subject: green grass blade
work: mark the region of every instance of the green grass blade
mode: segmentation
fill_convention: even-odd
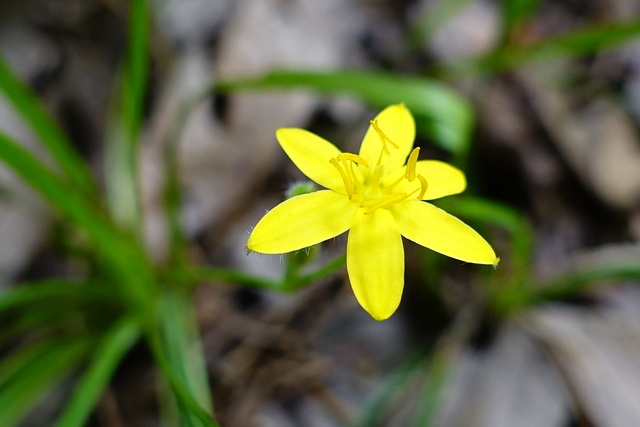
[[[185,287],[189,288],[195,285],[205,283],[226,283],[260,289],[264,289],[282,292],[293,292],[309,284],[328,276],[345,266],[346,258],[344,255],[331,261],[312,272],[287,279],[286,277],[282,280],[275,280],[269,279],[259,276],[248,274],[238,270],[213,267],[182,267],[173,271],[172,279],[177,282],[183,283]]]
[[[252,89],[277,89],[307,88],[322,93],[335,94],[340,93],[355,96],[370,104],[383,108],[389,105],[402,102],[406,103],[416,118],[416,123],[419,131],[447,150],[460,155],[467,152],[474,123],[473,111],[469,103],[446,86],[437,81],[425,78],[405,77],[386,73],[358,71],[299,72],[293,71],[282,71],[271,73],[256,79],[221,83],[213,90],[224,92]]]
[[[427,357],[423,355],[412,357],[408,359],[386,377],[379,388],[368,400],[363,406],[358,417],[349,423],[347,427],[370,427],[383,425],[385,414],[390,411],[394,403],[400,398],[407,389],[410,389],[409,385],[423,380],[426,374]]]
[[[80,380],[56,425],[60,427],[79,427],[83,426],[120,361],[140,336],[140,329],[136,320],[132,318],[124,318],[119,322],[103,337],[101,342],[93,351],[93,358]]]
[[[0,397],[3,390],[12,382],[14,382],[27,367],[42,354],[46,352],[55,346],[55,343],[48,341],[41,341],[16,350],[0,359]]]
[[[213,267],[185,267],[174,270],[172,278],[177,282],[183,283],[188,287],[198,284],[207,283],[228,283],[261,289],[282,290],[280,282],[259,276],[248,274],[238,270]]]
[[[131,4],[131,11],[129,27],[129,45],[125,79],[123,90],[123,116],[126,126],[127,137],[134,150],[136,149],[138,135],[141,127],[147,84],[148,39],[150,22],[149,8],[146,0],[133,0]]]
[[[178,415],[183,425],[190,426],[208,425],[213,422],[210,415],[212,411],[211,404],[212,400],[207,381],[206,367],[202,354],[196,321],[188,298],[179,292],[165,295],[162,299],[158,314],[160,331],[159,341],[156,342],[157,356],[161,356],[159,365],[172,388],[176,397]]]
[[[468,59],[458,60],[438,66],[438,74],[451,78],[457,78],[469,75],[499,72],[514,68],[533,61],[546,60],[561,57],[574,56],[592,54],[613,47],[637,37],[640,33],[640,20],[621,24],[604,24],[573,32],[569,34],[523,46],[511,46],[499,49],[484,57],[477,59]]]
[[[438,412],[439,407],[442,402],[444,390],[448,383],[451,373],[451,361],[447,359],[446,355],[436,354],[429,362],[427,370],[427,378],[420,394],[417,406],[413,416],[411,427],[426,427],[434,425]]]
[[[594,286],[611,281],[640,280],[640,263],[636,260],[633,261],[613,262],[603,265],[598,265],[565,274],[561,276],[537,285],[529,289],[528,299],[535,303],[539,303],[563,298],[580,292],[584,292]]]
[[[95,188],[92,176],[86,164],[74,149],[72,145],[56,123],[47,112],[33,91],[20,80],[10,69],[4,59],[0,57],[0,88],[33,131],[37,135],[59,165],[65,176],[76,188],[80,189],[87,195],[96,195]]]
[[[109,269],[123,281],[123,288],[141,302],[149,298],[151,275],[150,267],[142,249],[130,239],[113,226],[101,211],[92,205],[89,201],[54,174],[47,169],[30,153],[9,137],[0,132],[0,159],[16,172],[21,178],[72,221],[86,232],[98,252],[109,265]]]
[[[136,231],[140,236],[142,232],[139,186],[139,167],[138,163],[139,137],[143,117],[144,103],[147,86],[148,37],[149,29],[149,10],[146,0],[133,0],[131,4],[127,55],[125,59],[123,81],[112,111],[115,115],[107,132],[105,151],[105,180],[110,211],[118,223]]]
[[[512,239],[512,251],[511,256],[514,266],[513,277],[520,283],[529,273],[533,249],[533,236],[529,223],[525,217],[514,209],[505,205],[478,197],[471,197],[467,196],[446,200],[438,204],[451,213],[471,220],[500,227],[509,232]]]
[[[72,340],[51,342],[17,351],[3,361],[0,365],[0,378],[6,378],[0,381],[0,426],[10,426],[15,424],[29,412],[59,382],[70,374],[81,362],[89,346],[89,341],[76,339]]]
[[[0,312],[11,309],[20,308],[24,309],[34,304],[41,303],[49,303],[54,300],[57,301],[66,301],[70,300],[83,301],[117,301],[118,297],[112,290],[101,286],[93,286],[87,283],[74,283],[64,279],[52,279],[39,282],[23,283],[11,288],[0,291]]]
[[[101,236],[97,239],[104,242],[112,239],[106,234],[111,232],[98,219],[101,215],[92,208],[82,196],[72,189],[56,175],[43,166],[39,160],[15,141],[6,135],[0,133],[0,158],[28,183],[31,187],[37,191],[46,199],[63,212],[83,226],[88,233]]]
[[[186,238],[183,228],[181,217],[183,202],[181,191],[181,186],[179,166],[179,148],[182,135],[185,128],[196,107],[210,97],[208,92],[201,91],[197,93],[187,93],[179,103],[179,107],[164,140],[161,144],[164,148],[164,167],[165,173],[164,200],[170,246],[169,260],[168,264],[180,267],[188,263],[187,246]]]
[[[342,255],[322,266],[313,272],[296,277],[292,282],[288,282],[285,277],[283,281],[283,285],[280,290],[287,292],[293,292],[301,288],[325,277],[343,268],[346,264],[346,255]]]

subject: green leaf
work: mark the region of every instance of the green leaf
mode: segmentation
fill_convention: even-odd
[[[537,284],[533,284],[527,289],[527,293],[522,300],[538,304],[544,302],[565,298],[571,295],[583,292],[595,286],[614,281],[627,281],[631,280],[636,281],[640,280],[640,263],[636,260],[629,261],[625,260],[617,262],[610,260],[601,265],[594,265],[566,273],[556,278]]]
[[[26,309],[34,304],[41,303],[45,303],[50,304],[51,301],[62,301],[75,300],[84,302],[95,301],[118,300],[118,296],[110,289],[100,286],[91,286],[94,284],[84,283],[74,283],[64,279],[51,279],[38,282],[22,283],[11,288],[0,291],[0,312],[15,308]]]
[[[465,196],[445,200],[438,205],[446,206],[445,210],[463,218],[500,227],[509,232],[512,241],[510,258],[514,264],[512,275],[513,282],[522,284],[524,279],[529,276],[533,247],[533,236],[529,223],[525,217],[514,209],[506,205],[478,197]]]
[[[141,303],[147,301],[151,291],[149,287],[152,282],[152,271],[143,249],[111,224],[104,214],[85,198],[57,176],[46,168],[30,153],[9,137],[0,132],[0,159],[16,172],[20,177],[43,197],[60,210],[65,216],[86,232],[98,252],[109,266],[109,270],[122,279],[123,289]]]
[[[182,283],[190,287],[196,284],[211,282],[218,283],[223,282],[262,289],[281,290],[281,286],[279,282],[259,276],[248,274],[238,270],[214,267],[196,267],[190,266],[188,267],[182,267],[178,269],[174,269],[172,279],[177,282]]]
[[[509,46],[495,51],[481,58],[456,60],[438,66],[438,74],[451,78],[457,78],[469,75],[499,72],[514,68],[532,61],[546,60],[559,57],[593,54],[631,40],[640,34],[640,20],[619,24],[602,24],[550,39],[522,46]]]
[[[116,368],[123,357],[140,336],[140,329],[136,320],[131,318],[125,318],[120,321],[104,336],[99,344],[93,351],[93,357],[88,367],[81,378],[56,425],[60,427],[79,427],[83,426]]]
[[[182,426],[205,427],[214,427],[219,425],[212,418],[211,396],[207,381],[206,365],[204,360],[196,321],[189,299],[182,293],[168,291],[162,298],[157,312],[159,325],[148,333],[152,350],[163,375],[167,382],[173,395],[177,416]]]
[[[473,110],[468,102],[440,82],[426,78],[406,77],[381,72],[351,71],[303,72],[290,71],[281,71],[271,73],[256,79],[225,82],[213,87],[215,91],[228,92],[237,90],[287,88],[307,88],[323,93],[335,94],[340,93],[352,95],[380,108],[396,103],[405,102],[416,118],[418,130],[442,147],[456,154],[464,154],[468,150],[474,119]]]
[[[428,362],[427,367],[426,380],[423,385],[418,400],[416,409],[413,415],[411,427],[423,427],[435,425],[436,419],[443,400],[445,389],[448,386],[451,379],[453,362],[454,358],[451,354],[455,352],[455,347],[461,344],[456,342],[452,335],[443,335],[443,340],[450,339],[449,343],[441,343]]]
[[[72,372],[80,363],[90,344],[88,340],[75,339],[73,340],[61,340],[35,344],[15,352],[0,362],[0,425],[5,426],[13,425],[27,414],[58,383]]]
[[[195,284],[210,283],[226,283],[249,287],[276,291],[288,293],[296,291],[303,287],[323,278],[331,274],[344,267],[347,258],[343,255],[319,267],[314,271],[305,274],[301,274],[296,270],[295,274],[286,274],[280,281],[265,278],[261,276],[251,275],[238,270],[213,267],[184,267],[173,270],[172,280],[182,284],[187,287],[191,287]],[[307,256],[301,253],[300,256]]]
[[[427,373],[428,357],[424,355],[419,355],[407,359],[397,368],[386,377],[378,388],[362,407],[358,416],[353,421],[348,424],[348,427],[364,427],[384,425],[385,417],[392,408],[394,403],[403,401],[408,390],[414,390],[416,383],[420,383],[424,381]]]
[[[10,69],[4,59],[0,57],[0,88],[12,104],[49,151],[73,186],[83,191],[85,195],[96,195],[95,188],[92,176],[84,161],[73,148],[70,142],[51,117],[33,91],[20,80]]]
[[[105,182],[109,207],[117,223],[136,231],[138,235],[142,234],[139,182],[139,135],[143,118],[144,103],[147,86],[148,36],[150,21],[147,0],[133,0],[131,6],[129,28],[128,49],[125,61],[122,85],[111,109],[113,117],[107,130],[105,149]]]

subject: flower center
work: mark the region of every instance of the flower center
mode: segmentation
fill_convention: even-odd
[[[407,162],[405,172],[396,179],[390,182],[384,179],[395,171],[385,171],[385,156],[391,156],[391,150],[399,150],[399,145],[394,142],[381,130],[376,121],[371,121],[371,125],[379,135],[381,143],[380,153],[375,165],[371,165],[361,156],[350,153],[341,153],[330,161],[342,178],[346,194],[350,199],[366,209],[365,214],[370,214],[381,208],[388,208],[396,204],[411,198],[422,199],[428,187],[427,180],[415,171],[420,148],[416,147],[411,153]],[[409,183],[411,185],[400,185],[401,191],[396,188],[403,182]]]

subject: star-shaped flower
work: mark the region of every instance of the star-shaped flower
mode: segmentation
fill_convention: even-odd
[[[354,293],[361,306],[376,320],[384,320],[392,315],[400,303],[404,282],[404,250],[401,236],[450,257],[472,263],[496,265],[499,261],[490,245],[473,229],[455,217],[425,201],[463,192],[466,186],[465,176],[460,170],[444,162],[432,160],[418,160],[419,148],[412,149],[415,136],[415,121],[403,103],[386,108],[371,122],[358,154],[344,153],[328,141],[306,130],[294,128],[279,129],[276,133],[279,143],[296,166],[309,178],[326,189],[288,199],[267,213],[253,229],[247,244],[249,250],[269,254],[284,253],[301,249],[335,237],[349,230],[347,245],[347,270]]]

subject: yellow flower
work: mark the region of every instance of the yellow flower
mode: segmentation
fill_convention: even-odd
[[[412,149],[415,136],[415,121],[404,104],[388,106],[371,122],[358,154],[344,153],[328,141],[306,130],[293,128],[279,129],[276,134],[279,143],[296,166],[308,177],[326,189],[294,197],[278,205],[262,218],[251,233],[247,245],[249,250],[269,254],[284,253],[301,249],[332,238],[348,230],[347,253],[347,270],[354,293],[361,306],[376,320],[383,320],[391,316],[399,305],[404,284],[404,250],[401,236],[447,256],[467,262],[496,265],[499,261],[490,245],[475,231],[457,218],[425,201],[463,192],[467,181],[461,171],[446,163],[432,160],[418,161],[419,148]]]

